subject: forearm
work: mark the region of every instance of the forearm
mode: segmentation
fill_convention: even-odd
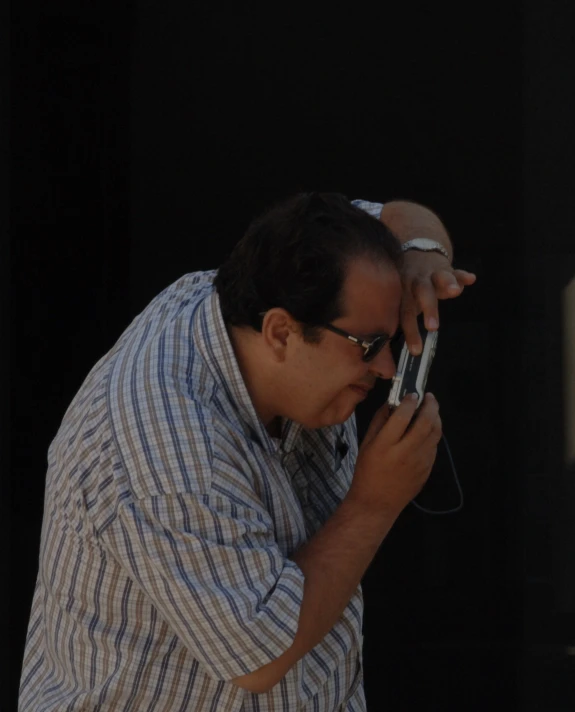
[[[437,241],[446,248],[450,256],[450,262],[453,258],[453,247],[449,236],[445,227],[437,215],[427,207],[407,201],[391,201],[384,204],[380,219],[402,243],[417,237],[422,237]]]
[[[334,626],[349,602],[380,545],[396,520],[397,516],[370,513],[347,497],[321,529],[303,546],[290,557],[301,569],[305,576],[304,593],[298,625],[298,630],[292,646],[279,658],[250,675],[234,680],[239,685],[254,692],[262,692],[269,689],[283,678],[295,663],[318,644]]]

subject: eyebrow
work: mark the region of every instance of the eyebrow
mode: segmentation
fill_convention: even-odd
[[[387,331],[375,332],[362,335],[362,338],[366,340],[371,340],[379,336],[383,337],[390,340],[398,336],[401,330],[398,328],[393,335],[390,336]]]
[[[391,338],[390,337],[387,331],[383,331],[379,332],[375,332],[361,335],[366,340],[371,340],[377,337]]]

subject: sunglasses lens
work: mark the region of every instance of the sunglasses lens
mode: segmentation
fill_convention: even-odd
[[[367,362],[373,360],[386,344],[386,340],[382,338],[377,338],[373,343],[364,353],[363,360]]]

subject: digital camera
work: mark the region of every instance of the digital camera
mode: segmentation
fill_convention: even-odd
[[[413,356],[409,351],[406,343],[404,343],[398,360],[396,374],[393,379],[388,399],[391,411],[399,406],[401,402],[407,394],[416,392],[418,399],[417,408],[419,408],[424,397],[428,375],[435,353],[438,335],[438,331],[430,332],[425,329],[423,317],[417,319],[423,344],[422,353],[418,356]]]

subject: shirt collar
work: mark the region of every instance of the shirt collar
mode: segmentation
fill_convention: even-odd
[[[270,436],[256,412],[243,379],[221,312],[218,293],[215,289],[202,301],[194,316],[192,326],[194,342],[218,386],[226,392],[229,402],[236,411],[238,418],[247,429],[251,438],[256,439],[264,449],[273,454],[279,450],[285,453],[289,453],[296,449],[302,450],[301,437],[303,426],[290,419],[282,418],[281,437],[277,439]]]

